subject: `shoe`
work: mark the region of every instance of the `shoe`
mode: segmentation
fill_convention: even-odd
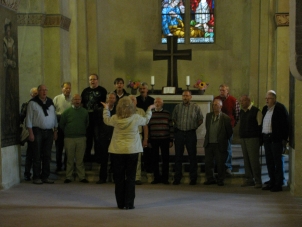
[[[84,183],[88,183],[90,182],[86,179],[82,179],[81,181],[80,179],[80,182]]]
[[[217,185],[220,186],[224,186],[224,182],[218,182]]]
[[[262,188],[262,184],[260,183],[256,183],[254,187],[255,188]]]
[[[272,188],[272,186],[271,185],[267,185],[264,187],[262,187],[262,190],[271,190]]]
[[[255,183],[253,182],[246,182],[242,184],[241,187],[244,187],[255,186]]]
[[[267,185],[270,184],[270,180],[263,183]]]
[[[203,183],[205,185],[209,185],[216,184],[216,181],[214,180],[208,180]]]
[[[124,206],[118,206],[119,209],[124,209]]]
[[[226,169],[226,174],[228,175],[232,175],[231,169]]]
[[[24,180],[27,181],[31,181],[31,178],[28,176],[24,176]]]
[[[282,191],[282,186],[274,186],[269,190],[272,192],[277,192]]]
[[[125,207],[126,210],[135,209],[135,207],[133,206],[128,206],[130,207]]]
[[[65,179],[64,183],[70,183],[73,182],[69,179]]]
[[[189,184],[192,185],[196,185],[196,180],[191,180]]]
[[[180,184],[180,180],[174,180],[173,183],[173,185],[179,185]]]
[[[135,183],[135,185],[142,185],[142,182],[140,180],[136,180]]]
[[[35,179],[34,181],[33,179],[33,184],[43,184],[42,180],[40,179]]]
[[[47,178],[48,179],[43,179],[42,182],[44,183],[53,184],[54,182],[54,181]]]
[[[171,183],[168,181],[162,181],[163,184],[168,185]]]
[[[103,180],[102,180],[100,180],[95,183],[97,184],[103,184],[107,182]]]

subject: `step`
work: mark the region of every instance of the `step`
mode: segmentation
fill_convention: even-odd
[[[241,149],[241,145],[236,144],[232,146],[233,154],[232,162],[233,168],[231,177],[240,179],[244,178],[244,163]],[[100,165],[96,163],[85,163],[86,174],[87,180],[91,182],[95,182],[99,180],[99,171]],[[55,151],[55,147],[53,146],[51,157],[51,161],[50,168],[51,174],[50,178],[56,180],[65,180],[65,171],[56,172],[56,164],[55,160],[56,158]],[[205,180],[205,176],[204,155],[198,155],[198,178],[197,182],[202,182]],[[182,183],[189,183],[190,180],[189,175],[189,167],[188,158],[186,154],[184,154],[183,165],[183,174]],[[264,148],[261,157],[262,165],[261,163],[262,173],[262,177],[265,182],[268,177],[264,154]],[[172,183],[174,174],[174,155],[171,153],[170,158],[169,179]],[[146,173],[145,171],[142,171],[142,176],[141,178],[142,182],[147,182],[149,183],[153,181],[153,174]],[[24,173],[24,168],[26,149],[26,145],[21,147],[21,173]],[[284,159],[285,177],[288,178],[288,167],[289,169],[288,155],[283,155]],[[108,173],[108,182],[112,182],[112,173]]]

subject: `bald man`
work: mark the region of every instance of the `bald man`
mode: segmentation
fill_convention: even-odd
[[[72,106],[67,109],[62,113],[59,125],[64,133],[64,145],[67,156],[67,160],[66,177],[64,183],[69,183],[73,180],[74,163],[75,159],[77,174],[80,182],[85,183],[89,183],[85,177],[85,169],[83,161],[86,145],[86,130],[89,125],[89,118],[88,111],[81,106],[81,97],[79,94],[75,94],[72,99]]]
[[[169,184],[169,148],[173,146],[174,136],[173,121],[172,123],[171,115],[169,111],[163,109],[164,102],[160,97],[156,97],[154,101],[155,108],[153,112],[152,111],[152,116],[150,120],[148,125],[149,131],[149,138],[148,142],[152,150],[152,155],[154,179],[151,184],[163,183],[164,184]],[[162,162],[162,175],[160,175],[159,168],[159,148],[161,152]]]

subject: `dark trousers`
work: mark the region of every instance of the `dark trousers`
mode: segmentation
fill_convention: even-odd
[[[107,173],[108,165],[108,156],[109,158],[108,148],[110,144],[110,140],[100,140],[99,142],[98,140],[99,146],[97,146],[101,148],[100,155],[100,165],[101,163],[99,175],[99,180],[101,180],[105,182],[107,181],[108,171]]]
[[[67,158],[65,152],[64,159],[62,163],[62,158],[64,146],[64,134],[63,130],[59,127],[58,128],[58,136],[56,142],[55,140],[56,152],[56,163],[57,169],[61,169],[63,165],[63,163],[64,161],[64,166],[66,169]]]
[[[283,168],[283,164],[282,155],[283,149],[282,142],[272,142],[269,140],[265,139],[264,142],[265,153],[266,161],[268,172],[270,179],[270,183],[273,187],[274,185],[282,187],[283,183],[284,175]]]
[[[30,173],[33,163],[33,142],[29,141],[27,141],[26,160],[25,158],[25,168],[24,177],[26,177],[30,178],[31,176],[31,171]]]
[[[143,147],[142,160],[144,166],[144,170],[148,173],[153,173],[154,169],[153,168],[153,158],[152,149],[148,147],[145,147],[144,149]]]
[[[216,144],[208,144],[206,148],[205,149],[205,169],[206,177],[208,181],[213,181],[215,180],[214,173],[215,165],[217,166],[217,170],[218,176],[217,181],[220,182],[224,182],[225,174],[225,162],[228,156],[228,152],[226,151],[221,152],[219,148],[219,144],[218,143]]]
[[[157,140],[151,141],[152,151],[153,159],[154,179],[154,180],[159,181],[165,182],[168,181],[169,177],[169,147],[170,141],[169,139],[166,139],[162,140]],[[160,176],[159,165],[160,158],[159,155],[159,148],[161,152],[162,162],[162,176]]]
[[[138,153],[134,153],[136,154],[110,154],[112,159],[113,159],[114,164],[113,169],[115,185],[115,194],[118,207],[130,207],[134,205],[135,191],[135,177],[138,158]]]
[[[49,129],[45,130],[35,127],[31,130],[33,130],[34,136],[35,137],[33,143],[33,179],[46,179],[49,177],[50,173],[50,164],[51,152],[53,141],[53,136],[54,134],[52,129]],[[42,168],[41,165],[41,161],[42,163]]]
[[[89,126],[87,127],[86,134],[86,148],[84,157],[84,161],[88,162],[87,161],[91,162],[95,161],[99,161],[99,154],[100,148],[98,147],[97,138],[98,132],[98,128],[96,124],[95,123],[95,117],[94,113],[89,113]],[[95,157],[92,156],[91,152],[94,143]]]
[[[188,153],[190,164],[190,177],[191,181],[196,181],[197,179],[197,156],[196,158],[197,150],[197,139],[196,132],[195,130],[185,131],[176,130],[175,135],[175,170],[174,180],[181,180],[182,176],[182,162],[184,150],[184,147],[186,147]]]

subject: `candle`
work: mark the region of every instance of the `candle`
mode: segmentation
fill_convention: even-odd
[[[154,85],[155,83],[155,77],[153,76],[151,76],[151,85]]]
[[[190,84],[190,76],[186,76],[186,85],[189,86]]]

